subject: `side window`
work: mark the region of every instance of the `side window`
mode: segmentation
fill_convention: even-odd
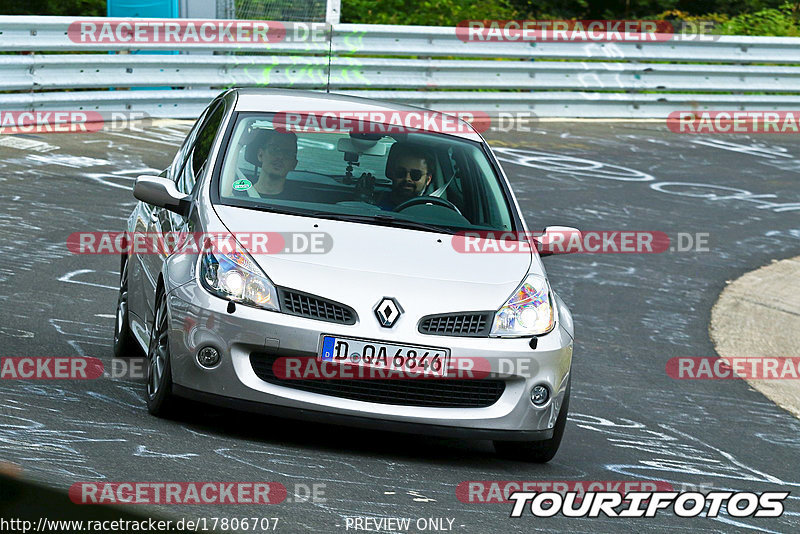
[[[220,103],[207,117],[206,121],[197,132],[189,151],[184,156],[183,168],[180,172],[176,186],[178,190],[186,194],[191,193],[198,178],[202,175],[210,155],[212,145],[224,115],[224,106]]]
[[[174,157],[169,169],[173,180],[177,180],[177,175],[185,159],[187,150],[193,145],[195,138],[200,127],[203,123],[209,110],[210,109],[206,108],[192,127],[184,141]]]

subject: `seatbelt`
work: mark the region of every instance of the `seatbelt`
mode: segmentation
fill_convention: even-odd
[[[428,196],[441,197],[442,195],[450,184],[451,184],[455,177],[455,175],[453,175],[448,181],[448,182],[441,187],[429,194],[431,195]]]

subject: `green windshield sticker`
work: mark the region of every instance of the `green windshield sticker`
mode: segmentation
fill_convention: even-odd
[[[251,181],[245,179],[241,179],[234,181],[233,186],[232,186],[234,190],[239,191],[250,189],[252,185]]]

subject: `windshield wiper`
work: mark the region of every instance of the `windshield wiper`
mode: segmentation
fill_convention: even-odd
[[[383,226],[407,228],[434,232],[439,233],[454,234],[457,232],[449,227],[401,219],[384,214],[368,215],[340,214],[325,212],[316,212],[311,215],[316,217],[351,222],[357,222],[377,224]]]
[[[307,211],[300,210],[294,210],[281,206],[280,207],[266,204],[249,203],[245,206],[237,204],[224,204],[234,207],[242,207],[259,211],[274,213],[303,216],[314,215],[314,214]]]

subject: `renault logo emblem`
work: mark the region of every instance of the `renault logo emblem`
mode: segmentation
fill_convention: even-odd
[[[403,312],[403,311],[398,302],[393,297],[384,297],[374,309],[374,312],[380,325],[387,328],[391,328]]]

